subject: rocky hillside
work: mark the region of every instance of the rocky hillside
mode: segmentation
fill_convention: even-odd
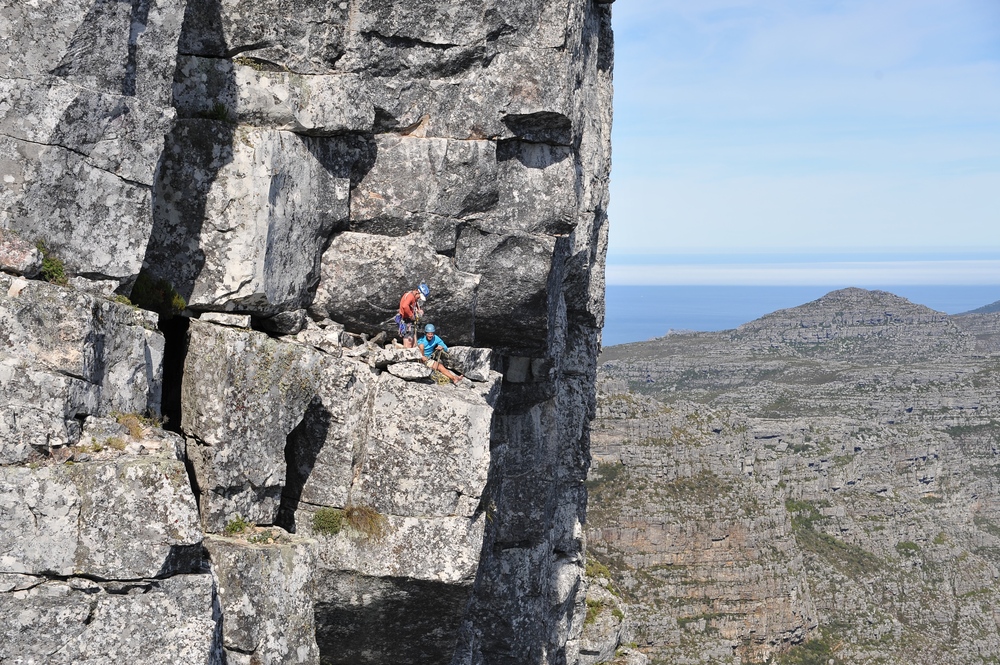
[[[618,643],[637,647],[656,663],[829,663],[944,664],[995,663],[1000,652],[1000,368],[1000,314],[948,316],[884,292],[847,289],[724,332],[674,334],[651,341],[608,348],[602,355],[587,531],[589,552],[605,567],[626,618],[619,630]]]
[[[609,3],[578,0],[265,2],[171,0],[0,3],[0,176],[0,663],[455,663],[576,663],[585,615],[583,533],[589,441],[601,324],[610,142],[612,43]],[[438,385],[417,356],[386,343],[400,296],[424,280],[432,290],[425,314],[453,349],[450,363],[467,377],[462,386]]]

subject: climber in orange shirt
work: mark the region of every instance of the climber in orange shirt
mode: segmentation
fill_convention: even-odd
[[[400,301],[398,313],[395,317],[399,334],[402,339],[405,348],[413,348],[416,344],[416,323],[423,314],[422,304],[429,295],[429,289],[425,283],[421,282],[417,288],[404,293]]]

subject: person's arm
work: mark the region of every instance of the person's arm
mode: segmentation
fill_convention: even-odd
[[[447,353],[449,351],[448,347],[444,341],[438,336],[437,338],[439,345],[443,351]]]

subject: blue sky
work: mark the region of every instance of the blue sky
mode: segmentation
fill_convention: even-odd
[[[669,256],[695,254],[711,264],[760,265],[760,261],[732,256],[768,253],[776,263],[834,261],[848,252],[857,264],[943,259],[980,282],[1000,283],[1000,3],[996,0],[890,0],[840,1],[774,0],[619,0],[613,6],[616,47],[609,283],[623,283],[617,263],[643,264],[624,256],[653,255],[646,263],[684,265]],[[909,265],[910,274],[927,266]]]

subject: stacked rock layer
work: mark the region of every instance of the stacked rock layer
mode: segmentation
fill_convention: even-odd
[[[582,525],[602,302],[610,141],[612,45],[609,4],[578,0],[330,2],[149,0],[14,3],[0,0],[0,35],[14,47],[0,57],[0,369],[0,660],[5,662],[308,663],[576,663],[584,614]],[[436,385],[416,354],[368,339],[396,332],[392,319],[401,295],[424,280],[432,289],[425,314],[451,346],[465,386]]]

